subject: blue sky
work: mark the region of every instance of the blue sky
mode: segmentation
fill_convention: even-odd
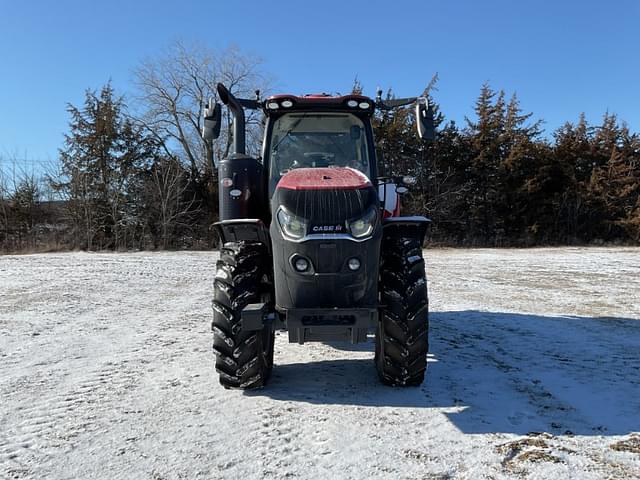
[[[263,69],[274,78],[278,90],[295,93],[348,91],[357,75],[369,95],[374,95],[376,86],[393,89],[400,97],[420,93],[435,71],[440,75],[439,91],[435,95],[447,117],[461,123],[470,115],[481,84],[487,80],[495,88],[517,93],[524,108],[545,121],[548,132],[585,111],[589,121],[597,122],[605,111],[615,112],[636,131],[640,131],[640,3],[634,0],[478,1],[317,1],[195,1],[173,2],[158,0],[93,2],[64,0],[27,2],[0,0],[0,157],[14,154],[37,161],[55,159],[68,123],[66,103],[81,104],[86,87],[97,89],[111,79],[119,94],[132,94],[131,70],[143,59],[157,55],[173,41],[197,42],[220,49],[232,44],[264,60]]]

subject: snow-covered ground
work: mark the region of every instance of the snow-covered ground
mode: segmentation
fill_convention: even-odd
[[[427,379],[420,388],[396,389],[379,385],[372,362],[372,345],[287,344],[285,334],[277,336],[274,377],[267,388],[249,393],[223,390],[217,383],[210,346],[210,293],[216,253],[56,254],[0,257],[0,477],[46,479],[349,478],[429,479],[478,478],[640,478],[640,248],[566,248],[523,250],[426,250],[431,304],[431,351]]]

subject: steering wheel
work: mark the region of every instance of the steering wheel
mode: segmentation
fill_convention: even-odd
[[[302,163],[306,166],[311,167],[327,167],[331,165],[336,154],[327,152],[306,152],[303,155],[304,159]]]

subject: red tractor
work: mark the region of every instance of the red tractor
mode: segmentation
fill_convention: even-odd
[[[376,109],[387,110],[415,103],[418,132],[421,138],[434,137],[433,114],[426,97],[386,100],[358,95],[337,96],[319,95],[276,95],[263,101],[235,98],[223,84],[217,84],[219,97],[232,113],[234,153],[218,164],[220,220],[214,225],[221,245],[214,285],[213,345],[220,382],[224,387],[247,389],[265,386],[273,367],[274,333],[277,328],[288,331],[289,342],[333,341],[366,342],[368,333],[375,330],[375,365],[383,383],[411,387],[423,383],[428,352],[428,300],[422,246],[429,219],[418,216],[399,216],[398,194],[406,192],[412,178],[379,178],[371,119]],[[266,118],[261,158],[245,155],[245,109],[261,109]],[[211,152],[212,141],[220,135],[221,105],[210,101],[205,111],[203,137]]]

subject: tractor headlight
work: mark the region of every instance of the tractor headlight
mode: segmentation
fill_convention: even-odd
[[[307,228],[307,224],[305,220],[287,212],[282,207],[278,211],[277,216],[278,222],[284,235],[296,240],[301,239],[306,234]]]
[[[363,215],[363,216],[357,219],[348,222],[348,227],[350,232],[353,237],[358,238],[362,238],[367,236],[371,234],[374,230],[377,218],[377,212],[376,208],[372,208]]]

